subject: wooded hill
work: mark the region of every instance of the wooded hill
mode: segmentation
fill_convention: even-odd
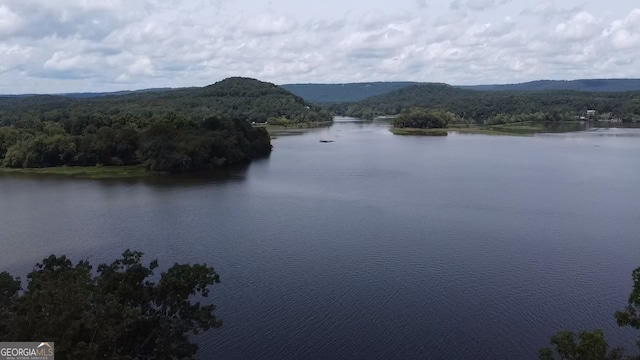
[[[636,91],[640,91],[640,79],[582,79],[578,80],[565,81],[561,80],[541,80],[522,83],[511,84],[487,85],[459,86],[461,88],[486,91],[538,91],[561,90],[566,90],[586,92],[613,92]]]
[[[335,114],[364,118],[371,118],[382,115],[394,115],[414,107],[438,109],[451,112],[464,119],[472,119],[480,123],[499,115],[514,115],[544,113],[548,115],[549,120],[562,120],[571,119],[575,120],[589,109],[595,110],[599,113],[610,113],[629,121],[640,116],[640,92],[606,92],[600,93],[568,91],[480,91],[460,88],[444,84],[431,83],[427,84],[410,85],[389,93],[373,97],[354,103],[332,104],[330,107]]]
[[[316,103],[357,102],[370,97],[385,94],[412,85],[428,85],[428,83],[410,82],[368,82],[366,83],[322,84],[287,84],[282,87],[307,100]],[[566,90],[586,92],[609,92],[640,91],[640,79],[586,79],[569,81],[544,80],[513,84],[456,86],[455,88],[484,91],[539,91]]]
[[[409,85],[419,84],[415,82],[372,82],[368,83],[356,83],[334,84],[290,84],[282,85],[283,88],[309,101],[318,103],[356,102],[374,96],[391,92]]]
[[[138,92],[124,95],[87,98],[74,98],[50,95],[0,99],[0,166],[25,168],[59,166],[126,165],[143,164],[150,170],[177,172],[198,170],[244,162],[271,153],[270,138],[264,129],[254,128],[251,123],[272,120],[292,124],[331,121],[331,116],[328,112],[273,84],[245,78],[230,78],[206,87],[150,92]]]

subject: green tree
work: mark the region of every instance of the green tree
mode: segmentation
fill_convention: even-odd
[[[7,273],[0,273],[0,338],[6,341],[37,341],[44,339],[56,342],[56,355],[63,359],[194,359],[198,348],[187,336],[219,327],[223,324],[214,314],[215,306],[191,302],[192,297],[208,297],[211,284],[219,283],[219,277],[212,267],[204,265],[182,265],[176,264],[161,274],[158,283],[150,281],[159,262],[153,261],[147,266],[142,263],[142,253],[126,250],[121,258],[110,264],[99,265],[95,274],[87,261],[81,261],[75,265],[64,256],[58,257],[53,255],[39,263],[27,277],[29,281],[24,292],[20,294],[21,282]]]
[[[637,269],[632,272],[633,285],[633,289],[629,297],[627,307],[621,311],[617,311],[615,314],[616,319],[619,326],[629,326],[640,331],[640,268]]]
[[[602,330],[598,329],[591,332],[584,331],[579,334],[576,340],[576,334],[570,331],[562,331],[552,337],[551,344],[554,348],[554,350],[550,348],[544,348],[539,351],[539,358],[542,360],[555,360],[554,351],[559,357],[556,359],[569,360],[615,360],[623,358],[623,351],[617,348],[609,351],[609,346]]]
[[[397,116],[394,120],[393,127],[402,128],[446,128],[453,120],[452,114],[444,111],[420,108],[412,108],[412,109]]]

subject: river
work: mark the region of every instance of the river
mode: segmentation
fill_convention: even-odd
[[[640,129],[601,129],[563,134],[542,134],[530,137],[459,135],[444,137],[405,137],[392,135],[384,121],[363,122],[340,119],[331,127],[275,138],[272,157],[215,175],[103,181],[0,173],[0,269],[24,277],[34,264],[53,252],[96,263],[113,260],[127,248],[143,251],[147,260],[158,259],[163,269],[175,262],[205,262],[215,267],[223,282],[212,289],[210,300],[218,306],[217,313],[225,325],[198,337],[200,359],[533,359],[556,331],[604,328],[611,343],[633,349],[637,333],[617,327],[612,313],[624,306],[630,291],[632,270],[640,265]]]

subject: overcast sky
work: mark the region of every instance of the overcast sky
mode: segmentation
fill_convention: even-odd
[[[0,0],[0,93],[103,91],[157,87],[204,86],[230,76],[246,76],[277,83],[390,81],[395,80],[428,81],[462,84],[510,83],[541,79],[559,79],[640,77],[640,3],[636,0],[392,0],[324,0],[311,2],[296,0]]]

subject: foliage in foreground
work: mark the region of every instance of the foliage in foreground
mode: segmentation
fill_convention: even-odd
[[[159,263],[155,260],[146,267],[141,261],[142,253],[126,250],[122,257],[111,264],[100,264],[95,275],[88,261],[81,261],[74,266],[65,256],[57,257],[52,255],[36,266],[29,275],[26,290],[21,291],[21,281],[6,272],[0,273],[0,338],[4,341],[54,341],[56,345],[56,356],[62,359],[117,359],[121,360],[140,359],[195,359],[198,346],[190,342],[188,335],[219,327],[223,324],[214,314],[215,306],[191,302],[191,296],[208,297],[211,284],[219,283],[219,277],[212,267],[204,265],[182,265],[176,264],[161,274],[159,282],[155,283],[149,280]]]
[[[553,348],[544,348],[539,351],[539,356],[540,360],[553,360],[557,359],[566,360],[603,360],[640,359],[640,356],[635,356],[625,355],[624,349],[618,348],[611,349],[605,338],[603,331],[598,329],[591,332],[585,330],[578,335],[570,331],[562,331],[558,333],[551,338],[551,344]],[[628,326],[640,331],[640,267],[632,272],[633,284],[633,289],[629,298],[627,306],[621,311],[615,312],[615,317],[619,326],[623,327]],[[640,347],[640,340],[638,344]]]

